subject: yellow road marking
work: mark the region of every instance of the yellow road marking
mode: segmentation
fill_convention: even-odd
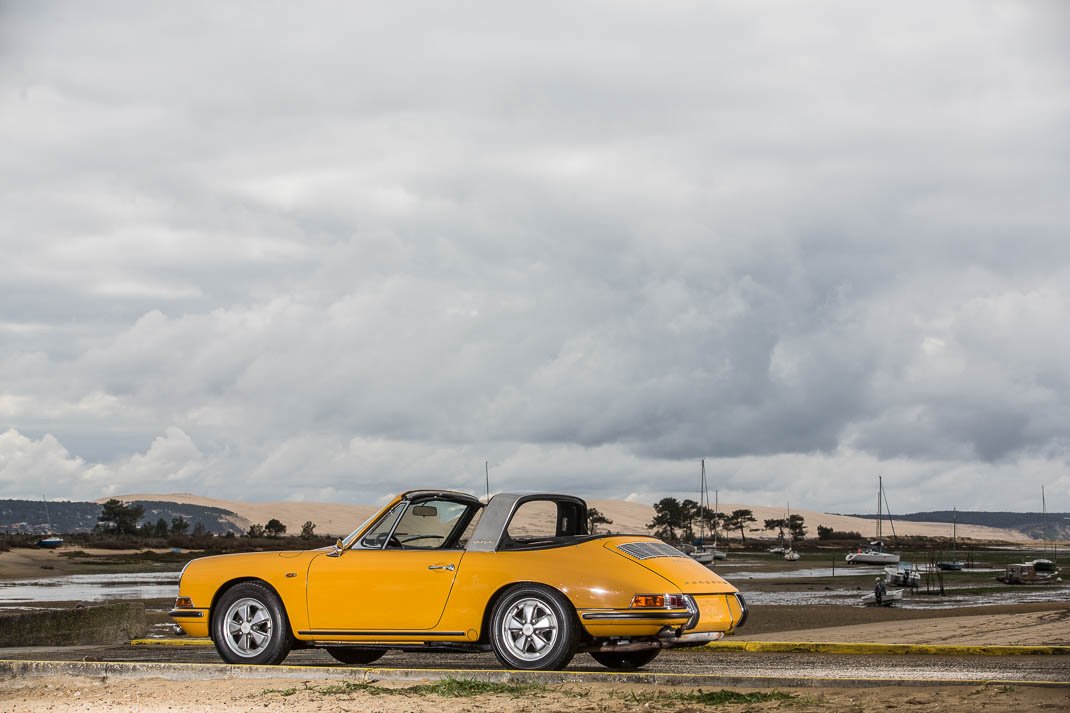
[[[1070,655],[1070,646],[1046,645],[1026,645],[1022,646],[1000,645],[940,645],[918,644],[894,644],[851,642],[780,642],[758,641],[721,641],[707,644],[706,649],[725,651],[738,651],[768,653],[819,653],[842,654],[911,654],[934,655]]]

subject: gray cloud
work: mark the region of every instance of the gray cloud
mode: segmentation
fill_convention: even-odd
[[[602,496],[647,498],[691,489],[695,459],[706,456],[729,497],[778,501],[791,491],[814,507],[864,509],[874,473],[891,473],[919,507],[948,506],[967,489],[975,507],[1031,507],[1040,482],[1066,497],[1070,252],[1066,11],[1056,4],[1007,5],[966,2],[940,6],[697,5],[672,9],[565,3],[522,9],[490,3],[447,9],[431,2],[390,9],[256,4],[174,10],[123,3],[92,8],[48,3],[0,8],[0,123],[12,147],[0,156],[0,432],[0,495],[27,495],[23,473],[57,469],[63,496],[137,489],[197,490],[252,499],[336,497],[364,501],[409,484],[480,488],[482,460],[494,461],[501,487],[557,487]]]

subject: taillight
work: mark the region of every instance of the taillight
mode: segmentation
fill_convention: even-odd
[[[636,594],[633,598],[631,604],[631,608],[666,609],[672,609],[687,608],[687,602],[683,595],[679,594]]]

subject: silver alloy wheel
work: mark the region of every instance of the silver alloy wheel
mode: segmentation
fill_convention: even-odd
[[[224,640],[228,648],[237,655],[246,658],[252,658],[262,653],[267,645],[271,642],[273,627],[271,615],[264,603],[255,598],[242,598],[231,604],[225,612],[223,623],[225,627]]]
[[[557,617],[544,600],[530,596],[513,603],[508,612],[501,620],[500,631],[502,643],[511,655],[526,661],[535,661],[545,656],[556,641],[559,633],[559,625]]]

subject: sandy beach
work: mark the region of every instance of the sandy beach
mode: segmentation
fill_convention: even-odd
[[[124,556],[131,556],[146,552],[164,553],[169,550],[157,549],[135,549],[121,550],[71,547],[54,550],[31,548],[15,548],[6,552],[0,552],[0,581],[5,581],[63,576],[73,574],[96,573],[101,571],[100,567],[88,564],[85,557],[69,557],[63,555],[77,550],[90,557],[117,558]],[[181,564],[170,567],[177,570]],[[191,559],[196,554],[188,554]]]

